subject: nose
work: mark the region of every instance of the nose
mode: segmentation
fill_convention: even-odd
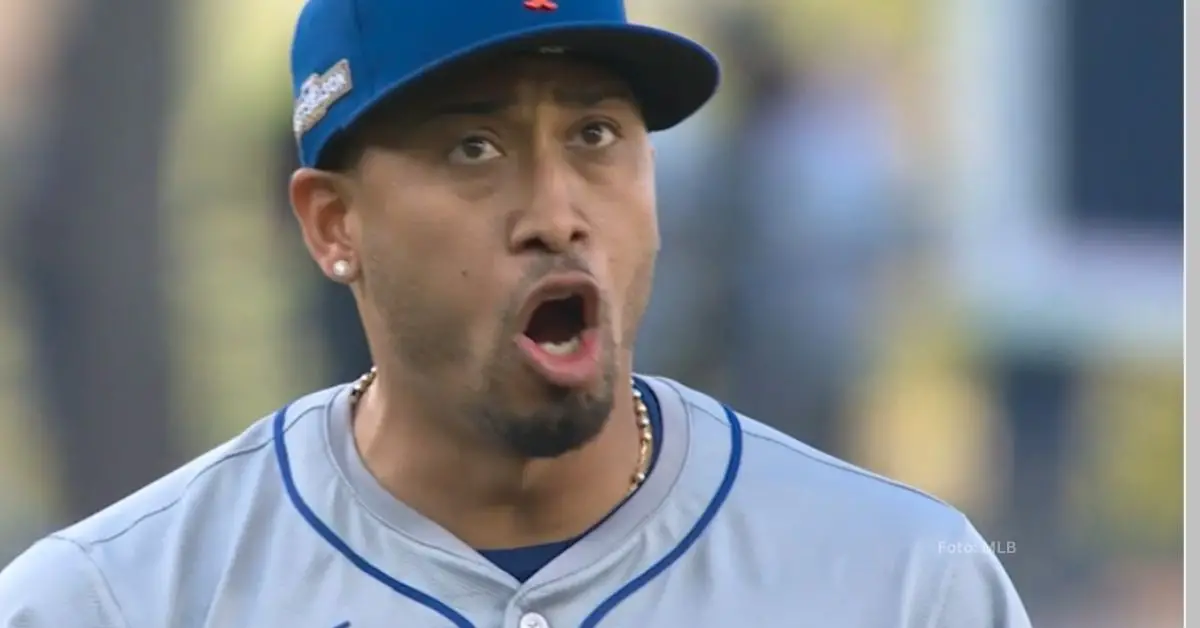
[[[572,193],[573,180],[569,167],[543,158],[534,169],[527,201],[523,210],[516,212],[516,220],[511,232],[511,248],[517,253],[534,251],[555,254],[566,254],[587,243],[590,236],[590,228]]]

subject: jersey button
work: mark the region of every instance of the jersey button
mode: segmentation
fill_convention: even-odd
[[[519,628],[550,628],[549,622],[541,615],[535,612],[531,612],[523,615],[520,620],[519,624]]]

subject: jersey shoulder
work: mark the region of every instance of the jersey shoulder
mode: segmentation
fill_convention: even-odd
[[[1025,628],[1030,624],[1017,594],[997,557],[1004,549],[985,539],[961,511],[944,501],[907,484],[879,475],[820,451],[757,420],[742,415],[713,398],[671,380],[655,378],[682,397],[693,438],[730,439],[731,423],[728,413],[733,412],[740,427],[742,449],[737,478],[720,513],[720,520],[736,529],[740,556],[755,563],[756,572],[775,575],[781,582],[809,582],[816,588],[833,580],[849,584],[865,600],[869,591],[877,591],[879,600],[896,592],[895,577],[901,577],[912,584],[894,604],[911,615],[912,625],[949,626],[984,625]]]
[[[65,626],[84,628],[124,628],[127,624],[119,604],[100,570],[81,547],[63,538],[50,537],[37,542],[0,571],[0,626],[9,627],[46,628]]]
[[[260,497],[274,488],[277,470],[273,444],[274,412],[255,421],[235,437],[202,454],[108,507],[54,534],[87,550],[104,546],[158,544],[168,529],[196,525],[203,521],[206,525],[237,518],[237,510],[248,507],[251,496]],[[293,404],[289,416],[289,428],[304,412],[303,408],[314,405],[311,397],[306,397]]]
[[[53,612],[78,614],[103,606],[111,617],[121,600],[131,600],[147,592],[146,599],[176,599],[181,591],[195,592],[197,600],[204,600],[203,589],[215,583],[240,544],[272,525],[272,518],[286,501],[274,452],[274,412],[250,425],[245,431],[110,506],[37,542],[0,573],[0,611],[14,603],[35,616]],[[309,395],[289,405],[285,430],[332,401],[336,388]],[[45,589],[43,582],[50,578],[63,584],[59,588]],[[153,591],[165,592],[161,597],[147,594]],[[143,605],[152,615],[153,605]]]
[[[668,379],[655,378],[678,393],[688,411],[691,427],[699,437],[728,438],[730,428],[727,410],[735,413],[739,423],[742,442],[742,457],[736,486],[744,498],[750,502],[806,504],[827,513],[827,518],[836,519],[852,514],[886,516],[897,524],[904,522],[920,527],[931,526],[942,530],[961,527],[963,516],[956,508],[933,495],[909,485],[870,471],[821,451],[754,418],[746,416],[710,396]]]

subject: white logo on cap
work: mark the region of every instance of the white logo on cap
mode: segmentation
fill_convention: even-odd
[[[313,74],[304,81],[295,104],[293,119],[293,128],[297,141],[324,118],[331,106],[338,100],[351,91],[353,87],[348,59],[343,59],[323,74]]]

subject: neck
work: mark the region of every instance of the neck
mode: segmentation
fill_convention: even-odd
[[[357,404],[353,426],[355,442],[367,468],[388,492],[476,549],[511,548],[570,539],[587,531],[620,503],[628,493],[639,459],[640,433],[626,373],[614,393],[614,409],[600,434],[583,448],[553,459],[522,459],[452,428],[461,423],[423,412],[410,394],[382,371]]]

